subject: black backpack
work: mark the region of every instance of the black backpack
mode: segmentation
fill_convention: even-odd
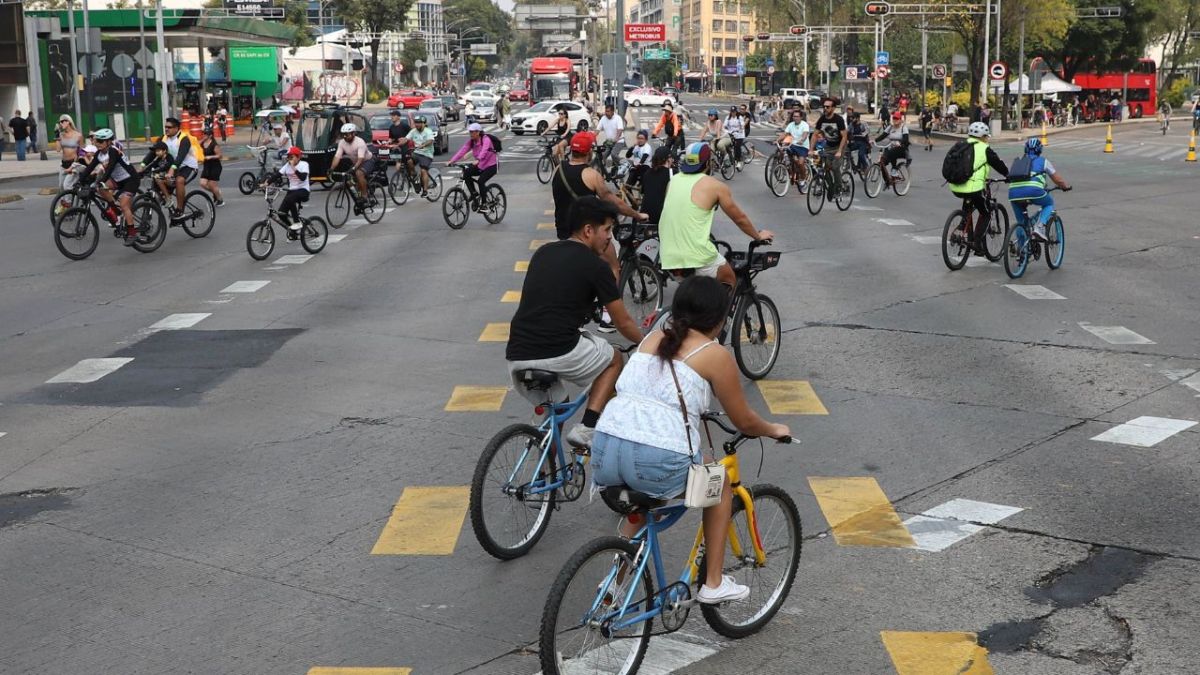
[[[490,140],[492,144],[493,148],[496,153],[500,153],[502,150],[502,142],[498,137],[490,133],[485,134]]]
[[[1036,175],[1045,171],[1035,171],[1035,158],[1028,155],[1024,155],[1021,157],[1014,159],[1009,169],[1009,173],[1007,177],[1010,182],[1025,181]]]
[[[942,175],[945,181],[950,184],[962,184],[968,181],[975,171],[974,160],[974,150],[971,143],[965,140],[960,140],[953,145],[944,157],[942,168]]]

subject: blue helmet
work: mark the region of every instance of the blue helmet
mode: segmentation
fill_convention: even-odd
[[[712,116],[719,116],[719,112],[716,108],[712,108],[707,111],[707,115]]]
[[[1035,156],[1040,156],[1043,150],[1043,146],[1041,142],[1038,138],[1030,138],[1025,143],[1024,149],[1026,155]]]

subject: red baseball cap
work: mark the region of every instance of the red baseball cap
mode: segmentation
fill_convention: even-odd
[[[574,134],[571,141],[570,146],[572,152],[580,154],[586,154],[592,150],[595,140],[595,133],[588,131],[582,131]]]
[[[293,145],[289,149],[287,153],[288,156],[303,156],[303,150],[298,147]]]

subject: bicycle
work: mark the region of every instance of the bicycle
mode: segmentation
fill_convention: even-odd
[[[90,256],[98,246],[99,230],[93,205],[112,230],[115,237],[124,238],[126,230],[120,206],[112,204],[101,198],[97,193],[107,187],[92,185],[78,185],[74,190],[75,205],[59,214],[54,221],[54,241],[61,254],[72,260],[83,260]],[[138,234],[131,246],[139,252],[148,253],[157,250],[165,240],[166,228],[165,216],[156,202],[140,192],[132,198],[131,210],[134,215],[134,225]]]
[[[1029,208],[1030,204],[1026,202],[1014,208],[1021,208],[1024,215],[1024,223],[1018,223],[1009,231],[1003,251],[1004,263],[1006,274],[1013,279],[1018,279],[1024,274],[1031,258],[1036,261],[1041,255],[1044,245],[1047,265],[1052,270],[1058,269],[1061,265],[1064,257],[1065,235],[1063,224],[1057,211],[1052,212],[1047,223],[1046,230],[1047,239],[1044,243],[1032,238],[1032,220],[1025,211]],[[1052,186],[1045,191],[1052,192],[1060,188]],[[1040,218],[1040,211],[1036,216]]]
[[[880,162],[875,162],[870,165],[863,180],[864,184],[864,191],[869,198],[875,198],[881,193],[885,184],[889,185],[897,196],[903,196],[907,194],[911,185],[910,158],[898,158],[887,165],[888,176],[883,174],[884,169]]]
[[[810,174],[812,178],[809,183],[806,199],[806,205],[811,215],[818,215],[826,200],[831,199],[840,211],[847,211],[852,204],[855,190],[855,181],[850,169],[843,165],[849,161],[844,159],[841,171],[835,176],[828,166],[834,159],[832,153],[826,153],[810,166]]]
[[[798,169],[799,162],[787,153],[787,145],[776,142],[776,151],[768,157],[764,170],[764,178],[768,187],[776,197],[782,197],[786,195],[792,184],[800,185],[800,175]],[[807,162],[807,159],[799,159],[800,162]]]
[[[420,168],[415,166],[410,170],[406,155],[401,155],[400,159],[396,160],[397,170],[393,172],[387,182],[388,194],[396,205],[404,205],[414,193],[419,194],[423,191],[420,181]],[[442,195],[442,182],[439,170],[432,166],[427,169],[428,177],[428,188],[423,195],[428,202],[436,202]]]
[[[741,484],[737,448],[754,437],[743,435],[721,421],[719,414],[707,413],[701,416],[711,443],[710,422],[733,436],[721,445],[725,456],[721,458],[733,493],[733,515],[728,529],[723,571],[752,589],[746,601],[701,605],[695,597],[707,574],[703,530],[700,526],[678,580],[671,581],[666,574],[660,537],[689,511],[682,503],[671,504],[625,487],[608,487],[602,493],[614,491],[635,509],[624,517],[641,529],[630,539],[612,536],[595,538],[576,551],[561,569],[550,590],[542,613],[539,636],[541,670],[548,675],[582,672],[607,672],[632,675],[638,672],[652,636],[669,634],[681,629],[697,603],[706,622],[717,634],[737,640],[753,634],[765,627],[785,603],[796,577],[802,546],[802,520],[794,501],[784,489],[770,484],[747,486]],[[790,436],[778,442],[795,443]]]
[[[639,210],[642,197],[641,183],[629,184],[627,180],[633,164],[627,159],[622,159],[618,165],[611,179],[613,187],[613,192],[617,193],[626,204],[635,211]]]
[[[1165,136],[1169,130],[1170,122],[1170,113],[1165,111],[1159,111],[1160,123],[1160,128],[1161,134]]]
[[[238,190],[244,195],[250,195],[262,184],[274,169],[274,165],[268,170],[268,160],[269,146],[262,146],[245,145],[245,147],[258,155],[258,171],[244,171],[238,179]]]
[[[354,215],[362,215],[366,221],[373,224],[379,222],[385,214],[388,197],[386,190],[386,163],[382,167],[385,174],[381,177],[378,169],[367,177],[368,195],[359,196],[357,181],[351,172],[331,172],[330,177],[336,184],[327,195],[325,203],[325,211],[328,224],[337,230],[347,223],[353,210]]]
[[[732,180],[735,174],[741,171],[741,166],[736,163],[733,156],[732,148],[728,151],[720,148],[714,139],[710,144],[712,151],[712,162],[711,167],[715,168],[726,181]]]
[[[544,392],[546,397],[533,411],[543,419],[539,425],[515,424],[505,427],[488,441],[473,472],[469,495],[469,512],[473,531],[482,548],[496,559],[509,560],[523,556],[531,550],[545,533],[552,513],[560,500],[570,502],[578,500],[586,491],[586,465],[591,455],[581,452],[566,452],[562,425],[585,405],[588,397],[587,389],[570,402],[550,401],[550,392],[558,382],[557,373],[529,368],[518,372],[518,378],[528,391]],[[604,497],[605,503],[616,512],[624,513],[612,495]],[[511,524],[512,533],[506,532],[505,524]],[[637,346],[633,345],[622,352],[630,351]]]
[[[965,199],[962,206],[950,214],[944,225],[941,242],[943,261],[951,271],[962,269],[974,248],[972,243],[973,235],[969,228],[972,209]],[[985,234],[983,253],[984,257],[991,262],[998,262],[1003,254],[1009,231],[1009,216],[1007,210],[992,194],[992,184],[1007,182],[1003,179],[986,179],[984,191],[984,195],[989,211],[992,215]]]
[[[658,253],[658,228],[657,224],[621,223],[614,230],[613,238],[617,241],[620,247],[618,258],[620,272],[618,282],[622,300],[630,315],[638,325],[644,328],[663,307],[665,291],[665,276],[656,264]]]
[[[444,220],[449,227],[456,230],[464,227],[469,217],[470,211],[475,210],[482,214],[489,223],[496,224],[500,222],[506,213],[506,193],[499,184],[489,183],[478,198],[480,202],[478,208],[472,208],[467,190],[462,186],[466,179],[466,171],[473,163],[462,165],[452,163],[447,166],[463,169],[456,183],[446,192],[442,208]]]
[[[560,160],[553,150],[559,141],[556,137],[552,139],[539,141],[543,148],[543,154],[538,158],[536,166],[536,174],[539,181],[543,184],[548,184],[560,164]]]
[[[275,202],[282,189],[278,180],[268,180],[263,190],[264,196],[268,211],[266,218],[252,224],[247,233],[246,244],[248,254],[254,259],[260,261],[270,256],[275,246],[275,237],[272,223],[283,229],[288,240],[293,241],[299,239],[304,250],[312,255],[322,251],[328,241],[328,226],[320,216],[301,217],[302,228],[297,232],[286,226],[280,218]],[[303,210],[303,202],[297,208]]]
[[[186,193],[183,211],[175,221],[178,212],[175,205],[174,184],[173,179],[168,179],[165,173],[153,173],[150,188],[140,190],[139,194],[147,196],[155,201],[163,211],[171,216],[170,227],[175,227],[177,223],[182,226],[185,233],[192,238],[202,238],[208,236],[215,224],[215,206],[211,197],[201,189],[194,189]],[[158,186],[158,181],[166,181],[170,194],[165,196]]]

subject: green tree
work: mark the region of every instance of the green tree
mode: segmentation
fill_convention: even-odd
[[[485,33],[489,41],[497,44],[499,56],[507,56],[513,54],[514,42],[513,18],[489,0],[448,0],[443,5],[444,18],[447,26],[454,25],[446,32],[453,33],[464,32],[473,27],[481,29],[471,34]]]
[[[1152,41],[1164,43],[1164,60],[1159,66],[1159,97],[1165,96],[1172,83],[1172,77],[1184,63],[1194,63],[1200,53],[1200,41],[1191,39],[1192,34],[1200,30],[1200,0],[1162,0],[1157,17],[1151,28]],[[1182,97],[1182,90],[1177,94]]]
[[[350,33],[359,32],[367,34],[372,56],[370,68],[372,82],[378,82],[380,46],[384,33],[405,30],[407,14],[413,0],[337,0],[335,11],[342,19]]]
[[[1072,24],[1055,56],[1061,65],[1065,80],[1070,81],[1077,72],[1105,72],[1127,70],[1132,68],[1145,51],[1150,39],[1151,28],[1162,0],[1121,0],[1117,3],[1122,9],[1122,17],[1106,19],[1083,19]]]
[[[405,40],[400,56],[400,60],[404,65],[408,73],[415,75],[418,69],[416,62],[425,60],[428,55],[427,46],[424,39],[410,39]]]

